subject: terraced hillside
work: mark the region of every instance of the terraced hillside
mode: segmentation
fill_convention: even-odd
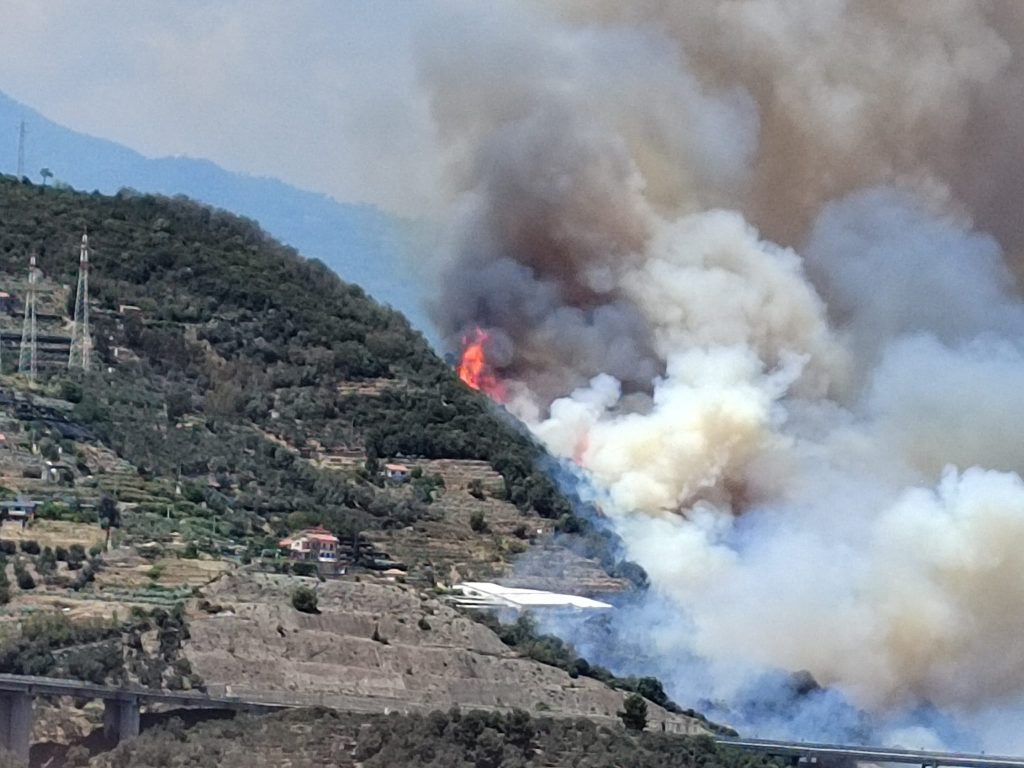
[[[0,403],[0,500],[27,497],[38,504],[33,524],[0,523],[0,672],[49,673],[172,688],[205,686],[214,692],[255,692],[284,701],[372,712],[400,710],[412,713],[453,706],[588,718],[616,727],[626,690],[644,693],[653,727],[684,733],[702,732],[707,724],[673,705],[660,688],[589,665],[556,638],[534,637],[528,621],[508,631],[459,613],[443,602],[444,585],[465,579],[510,578],[564,591],[606,595],[644,582],[643,571],[615,559],[613,542],[582,519],[539,467],[548,457],[504,412],[463,384],[401,316],[262,233],[254,223],[188,202],[125,192],[113,197],[39,188],[0,176],[0,288],[18,297],[25,260],[34,251],[44,272],[53,331],[67,330],[68,287],[75,283],[81,232],[90,232],[94,364],[85,371],[47,363],[34,381],[19,373],[11,346],[18,313],[0,317]],[[278,549],[278,539],[315,524],[337,533],[349,573],[321,582],[299,576]],[[39,735],[75,730],[85,740],[99,715],[90,709],[64,723],[67,707],[53,706]],[[316,588],[320,613],[298,613],[290,596],[300,584]],[[388,464],[406,464],[396,480],[385,471]]]
[[[212,612],[197,612],[189,623],[191,637],[185,648],[189,661],[211,692],[316,705],[351,711],[427,712],[456,706],[505,711],[513,708],[563,717],[578,716],[616,725],[625,694],[589,677],[572,677],[563,670],[516,655],[490,629],[461,615],[438,599],[411,587],[384,583],[341,581],[324,583],[317,588],[319,613],[313,616],[293,610],[289,599],[295,583],[286,577],[260,574],[228,573],[204,592],[205,600],[216,607]],[[652,702],[647,711],[653,729],[692,734],[707,732],[703,721],[666,711]]]
[[[55,307],[60,286],[74,285],[81,232],[90,232],[94,365],[88,373],[49,368],[34,386],[14,373],[15,356],[4,349],[0,386],[8,450],[0,449],[0,483],[12,493],[25,493],[85,513],[104,495],[114,496],[124,507],[122,539],[174,550],[191,544],[212,554],[256,557],[293,529],[323,524],[351,542],[357,536],[414,569],[468,577],[506,574],[512,557],[558,530],[589,533],[536,463],[542,451],[480,395],[466,388],[399,314],[376,304],[359,289],[267,237],[253,222],[183,200],[124,193],[112,197],[36,187],[3,176],[0,180],[0,285],[18,296],[28,253],[36,252]],[[382,463],[398,460],[421,465],[425,479],[397,487],[377,475]],[[580,549],[589,560],[603,551],[599,535]],[[595,575],[614,569],[614,562],[592,563]],[[623,589],[629,582],[613,577],[603,586]],[[469,525],[478,510],[487,524]]]

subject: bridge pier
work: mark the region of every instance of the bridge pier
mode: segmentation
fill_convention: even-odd
[[[107,738],[117,743],[134,738],[139,734],[140,720],[139,701],[137,697],[130,696],[123,698],[106,699],[104,711],[104,733]]]
[[[33,696],[26,692],[0,691],[0,746],[12,753],[17,757],[27,763],[29,755],[33,725]]]

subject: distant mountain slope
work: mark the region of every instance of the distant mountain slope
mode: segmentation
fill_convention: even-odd
[[[228,171],[206,160],[181,157],[151,159],[117,143],[82,134],[57,124],[0,92],[0,135],[6,137],[0,153],[0,173],[15,173],[17,127],[22,119],[27,123],[26,174],[35,182],[40,182],[39,169],[50,168],[56,179],[82,190],[97,190],[111,195],[122,188],[168,195],[184,195],[259,221],[264,230],[310,257],[317,258],[349,282],[356,283],[379,300],[403,312],[416,327],[430,335],[430,327],[421,304],[423,279],[407,280],[409,225],[372,206],[340,203],[324,195],[298,189],[275,179],[255,177]]]

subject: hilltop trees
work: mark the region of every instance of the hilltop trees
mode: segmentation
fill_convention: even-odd
[[[633,731],[642,731],[646,728],[648,708],[645,700],[640,694],[634,693],[628,695],[624,701],[623,710],[619,711],[618,715],[627,729]]]

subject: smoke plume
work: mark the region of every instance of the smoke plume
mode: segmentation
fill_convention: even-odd
[[[652,595],[623,630],[645,622],[656,645],[645,656],[666,659],[675,693],[739,702],[777,670],[806,670],[834,696],[888,724],[890,740],[974,740],[990,749],[1015,748],[1016,728],[1001,728],[1024,703],[1024,447],[1024,308],[1018,284],[1023,266],[1024,9],[1011,3],[856,0],[724,0],[597,2],[461,6],[421,42],[421,74],[450,173],[443,184],[452,228],[435,319],[454,346],[476,326],[487,330],[490,354],[516,411],[556,455],[574,459],[627,551],[651,575]]]

